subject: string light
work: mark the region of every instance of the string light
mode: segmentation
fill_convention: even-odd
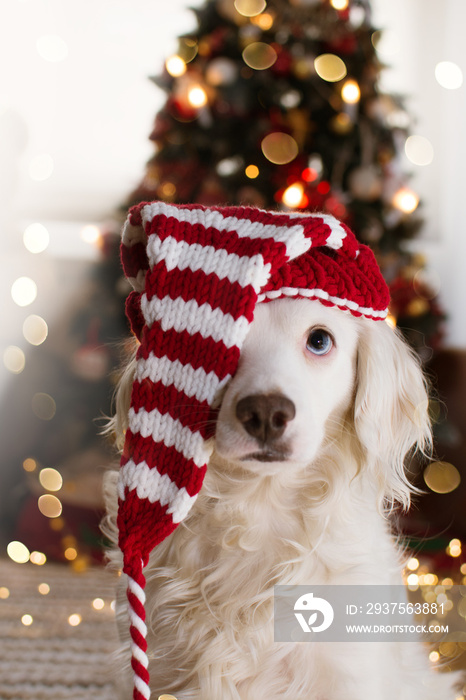
[[[165,66],[168,73],[173,77],[178,77],[183,76],[187,69],[187,65],[181,56],[177,55],[172,55],[166,59]]]
[[[254,24],[264,31],[268,31],[272,28],[274,21],[274,16],[269,12],[265,12],[254,17],[251,17],[251,23]]]
[[[208,102],[208,97],[206,92],[202,86],[198,85],[192,85],[188,90],[187,95],[187,99],[191,107],[199,109],[205,106]]]
[[[343,99],[346,103],[351,104],[356,104],[360,99],[360,89],[358,83],[352,79],[348,79],[343,85],[341,93]]]
[[[416,557],[412,557],[408,560],[407,564],[407,568],[411,571],[416,571],[419,567],[419,561]]]
[[[409,189],[405,187],[403,187],[396,192],[393,198],[392,203],[394,207],[398,209],[404,213],[409,214],[415,211],[419,203],[419,198],[416,193]]]
[[[28,614],[24,614],[21,618],[21,621],[24,626],[30,626],[33,622],[33,618],[32,616]]]
[[[100,241],[101,237],[101,232],[98,226],[91,224],[89,224],[84,226],[81,230],[80,235],[81,239],[85,242],[92,245],[96,245]]]
[[[440,658],[440,654],[436,651],[432,651],[429,655],[429,660],[433,663],[434,663],[438,662]]]
[[[340,11],[347,9],[349,4],[349,0],[330,0],[330,3],[333,8]]]
[[[35,551],[33,551],[30,555],[30,562],[34,564],[39,566],[43,566],[46,563],[47,559],[45,554],[41,552]]]
[[[50,593],[50,588],[49,584],[45,583],[40,583],[38,586],[38,592],[42,595],[48,595],[49,591]]]
[[[69,547],[65,549],[64,554],[65,558],[69,561],[74,561],[77,557],[78,554],[76,549],[73,547]]]
[[[245,169],[245,173],[248,178],[253,179],[257,178],[259,174],[259,169],[256,165],[252,164],[249,164]]]
[[[446,549],[446,553],[450,556],[456,558],[460,556],[461,556],[462,551],[462,547],[461,542],[460,540],[455,538],[456,539],[452,539]]]
[[[68,621],[69,625],[74,627],[79,625],[82,621],[82,617],[80,614],[74,613],[76,614],[72,614],[68,617]]]
[[[302,202],[303,198],[304,191],[302,183],[295,183],[286,188],[282,196],[282,202],[288,207],[292,208],[296,208],[300,206]]]
[[[96,610],[101,610],[103,609],[105,605],[104,600],[100,598],[97,598],[92,601],[92,607]]]
[[[23,469],[27,472],[33,472],[35,471],[37,467],[37,461],[31,458],[26,458],[23,462]]]

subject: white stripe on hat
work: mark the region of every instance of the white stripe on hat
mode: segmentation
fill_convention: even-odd
[[[229,253],[224,249],[217,249],[212,246],[206,246],[196,243],[190,244],[185,241],[178,241],[172,237],[168,237],[162,240],[156,236],[150,236],[147,246],[147,254],[151,267],[157,264],[160,260],[164,260],[167,270],[171,271],[175,269],[182,271],[188,269],[194,272],[201,270],[207,275],[214,273],[221,279],[227,279],[232,283],[237,282],[243,287],[253,283],[256,291],[266,284],[269,278],[271,263],[264,264],[263,256],[259,254],[249,257],[249,264],[245,265],[246,256],[239,256],[233,253]]]
[[[331,232],[325,244],[327,246],[335,250],[340,249],[343,245],[343,240],[347,237],[347,233],[338,220],[334,217],[330,215],[324,214],[320,214],[319,217],[323,220],[325,224],[329,226]]]
[[[142,408],[136,412],[131,406],[128,416],[128,426],[133,434],[139,434],[144,438],[151,437],[155,443],[162,442],[167,447],[173,447],[188,460],[192,459],[196,466],[201,467],[205,466],[212,453],[212,446],[205,442],[200,432],[191,430],[181,424],[178,420],[171,417],[168,413],[162,415],[156,408],[149,412]]]
[[[141,217],[144,223],[151,221],[156,216],[161,214],[192,225],[200,224],[205,228],[213,227],[218,230],[236,233],[240,238],[259,239],[273,238],[275,242],[282,242],[286,245],[287,253],[290,258],[295,258],[309,250],[312,244],[311,239],[304,236],[304,224],[297,224],[290,226],[279,224],[275,225],[271,223],[264,224],[258,221],[252,221],[247,218],[242,219],[231,216],[224,216],[221,211],[211,210],[179,208],[163,202],[155,202],[141,208]],[[285,216],[289,218],[288,213],[280,212],[266,212],[272,216]]]
[[[160,322],[161,328],[165,331],[172,329],[178,332],[186,331],[190,334],[200,333],[203,338],[212,338],[216,341],[222,341],[228,349],[235,346],[241,347],[249,327],[249,321],[245,316],[241,316],[236,320],[229,314],[225,314],[221,308],[212,309],[211,305],[207,302],[200,305],[193,299],[186,302],[180,296],[174,300],[167,296],[161,299],[154,297],[149,301],[145,293],[141,297],[141,308],[148,328],[156,321]]]
[[[162,506],[169,505],[167,513],[172,515],[173,522],[178,523],[182,521],[189,512],[197,497],[189,495],[185,487],[179,488],[170,478],[167,473],[162,475],[154,468],[150,468],[145,461],[136,464],[133,460],[129,460],[121,469],[121,477],[118,486],[118,495],[121,500],[125,500],[125,487],[130,491],[136,490],[138,498],[147,500],[151,503],[159,502]]]
[[[206,372],[203,367],[195,369],[190,365],[184,365],[178,360],[172,361],[166,356],[159,358],[151,352],[146,359],[140,358],[137,363],[135,378],[140,382],[148,378],[153,383],[160,382],[167,387],[172,385],[179,391],[183,392],[189,397],[195,397],[199,402],[207,401],[211,403],[217,391],[225,386],[231,377],[228,373],[221,381],[214,371]]]
[[[327,300],[333,305],[360,313],[365,316],[372,318],[377,318],[384,319],[387,315],[389,309],[381,310],[375,310],[369,307],[361,307],[355,302],[350,300],[332,296],[324,290],[320,289],[312,289],[289,287],[282,287],[281,289],[264,292],[258,296],[257,303],[263,302],[265,299],[269,300],[273,300],[284,296],[289,297],[304,297],[312,299],[316,299]]]

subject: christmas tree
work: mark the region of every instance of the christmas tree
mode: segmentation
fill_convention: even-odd
[[[375,49],[382,33],[373,28],[368,0],[210,0],[196,11],[198,30],[180,37],[177,53],[167,58],[162,75],[152,80],[169,94],[165,104],[157,115],[151,136],[155,149],[143,179],[126,205],[154,199],[183,203],[220,204],[250,204],[263,208],[303,209],[325,211],[347,222],[362,241],[373,248],[392,291],[392,320],[402,329],[421,356],[426,357],[439,344],[442,315],[424,273],[424,259],[409,252],[405,244],[417,234],[422,222],[418,212],[419,198],[409,185],[408,175],[402,170],[401,155],[409,133],[410,118],[398,97],[382,94],[377,84],[382,68]]]

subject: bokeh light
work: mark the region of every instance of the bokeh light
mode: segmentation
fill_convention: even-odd
[[[29,164],[29,175],[32,180],[39,182],[44,181],[50,178],[54,170],[54,161],[50,154],[45,153],[39,154],[32,158]]]
[[[294,208],[298,207],[301,203],[303,199],[303,194],[304,192],[302,183],[295,183],[286,188],[282,196],[282,201],[287,207]]]
[[[434,155],[434,150],[432,144],[427,138],[420,135],[410,135],[405,142],[405,152],[408,159],[415,165],[424,166],[428,165],[432,162]]]
[[[68,618],[68,622],[70,626],[78,626],[82,621],[82,617],[80,614],[74,613],[75,614],[71,614]]]
[[[292,161],[298,154],[299,150],[296,141],[288,134],[281,132],[274,132],[269,134],[262,140],[261,147],[263,153],[268,160],[275,164],[286,164]]]
[[[11,541],[7,546],[7,553],[10,558],[16,563],[25,563],[29,561],[30,553],[27,547],[22,543],[18,541]]]
[[[41,566],[45,564],[47,560],[46,556],[44,553],[36,551],[32,551],[30,555],[30,562],[36,565]]]
[[[316,72],[319,76],[319,77],[328,82],[336,82],[344,78],[347,73],[347,69],[343,60],[334,54],[322,54],[314,60],[314,65]]]
[[[238,13],[246,17],[253,17],[259,14],[264,11],[267,5],[266,0],[235,0],[234,5]]]
[[[48,327],[46,321],[41,317],[37,315],[30,315],[25,320],[23,324],[23,336],[29,343],[35,346],[41,345],[46,339],[48,335]]]
[[[408,214],[414,212],[417,207],[419,203],[419,198],[417,194],[413,191],[408,188],[404,187],[398,190],[395,194],[392,201],[394,207],[398,209],[402,212]]]
[[[3,363],[6,369],[14,374],[19,374],[24,370],[26,361],[25,355],[21,348],[14,346],[8,346],[3,353]]]
[[[52,34],[44,35],[38,38],[36,42],[36,47],[39,54],[43,59],[49,62],[60,62],[66,59],[68,55],[68,47],[65,41],[60,36]]]
[[[42,595],[46,595],[50,592],[50,588],[49,584],[45,583],[40,583],[38,586],[38,592]]]
[[[46,227],[40,223],[31,223],[25,230],[23,234],[23,241],[24,245],[29,252],[36,254],[43,252],[48,247],[50,238],[49,233]]]
[[[186,72],[187,68],[185,61],[181,57],[177,55],[172,55],[166,59],[165,64],[167,72],[173,77],[178,77],[182,76]]]
[[[208,97],[206,92],[202,86],[198,85],[192,85],[189,89],[187,95],[187,99],[190,105],[195,108],[199,109],[205,106],[208,102]]]
[[[271,67],[277,61],[277,54],[273,47],[263,42],[253,42],[244,49],[242,54],[244,62],[251,68],[258,70],[265,70]]]
[[[354,80],[351,79],[344,82],[342,89],[341,94],[344,101],[349,104],[356,104],[360,99],[360,89],[358,83]]]
[[[14,301],[18,306],[23,307],[27,306],[34,302],[37,296],[37,284],[30,278],[24,276],[16,279],[11,288],[11,295]]]
[[[25,614],[21,617],[21,621],[24,626],[30,626],[33,622],[33,617],[29,614]]]
[[[349,0],[330,0],[330,4],[336,9],[340,11],[347,9],[349,4]]]
[[[27,472],[33,472],[36,470],[37,466],[37,461],[32,458],[26,458],[23,462],[23,469]]]
[[[42,392],[34,394],[31,402],[31,406],[34,413],[39,419],[47,421],[52,419],[55,415],[56,411],[56,404],[53,398],[49,395]]]
[[[45,468],[40,471],[39,476],[39,480],[43,488],[50,491],[58,491],[62,488],[63,484],[63,479],[60,473],[56,469],[52,468]]]
[[[38,506],[41,513],[46,517],[51,518],[55,518],[60,516],[62,512],[62,505],[59,499],[55,496],[51,494],[45,494],[40,496],[38,500]]]
[[[249,164],[245,169],[245,173],[248,178],[253,179],[257,178],[259,174],[259,169],[256,165],[252,164]]]
[[[4,600],[8,598],[10,594],[10,592],[8,588],[3,586],[1,587],[0,588],[0,599],[2,599]]]
[[[447,462],[436,461],[438,462],[433,462],[426,467],[423,474],[424,481],[431,491],[441,494],[449,493],[455,490],[459,485],[461,481],[460,473],[455,466]]]
[[[435,76],[438,83],[444,88],[452,90],[460,88],[463,83],[463,73],[460,67],[456,63],[449,61],[438,62],[435,68]]]
[[[92,607],[96,610],[101,610],[103,609],[105,605],[104,600],[100,598],[95,598],[92,603]]]
[[[96,245],[100,241],[101,237],[101,232],[98,226],[91,224],[87,224],[81,229],[80,236],[83,241],[87,243],[92,245]]]

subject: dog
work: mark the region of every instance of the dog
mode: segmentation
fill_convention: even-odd
[[[285,298],[258,304],[235,374],[219,395],[213,450],[201,492],[184,522],[152,551],[146,571],[147,619],[152,695],[172,694],[181,700],[454,700],[457,677],[430,669],[426,648],[420,643],[274,643],[273,599],[275,585],[399,585],[406,554],[396,542],[389,514],[398,504],[408,509],[412,490],[406,471],[406,458],[416,450],[427,454],[431,445],[427,384],[416,357],[397,331],[384,321],[376,323],[314,300]],[[127,366],[118,393],[116,415],[111,426],[121,437],[125,430],[135,361]],[[117,474],[110,472],[106,478],[107,534],[116,542]],[[122,697],[130,697],[129,645],[124,642],[120,659]],[[123,580],[117,600],[123,638],[127,627]],[[121,569],[121,556],[116,548],[108,555],[113,566]]]

